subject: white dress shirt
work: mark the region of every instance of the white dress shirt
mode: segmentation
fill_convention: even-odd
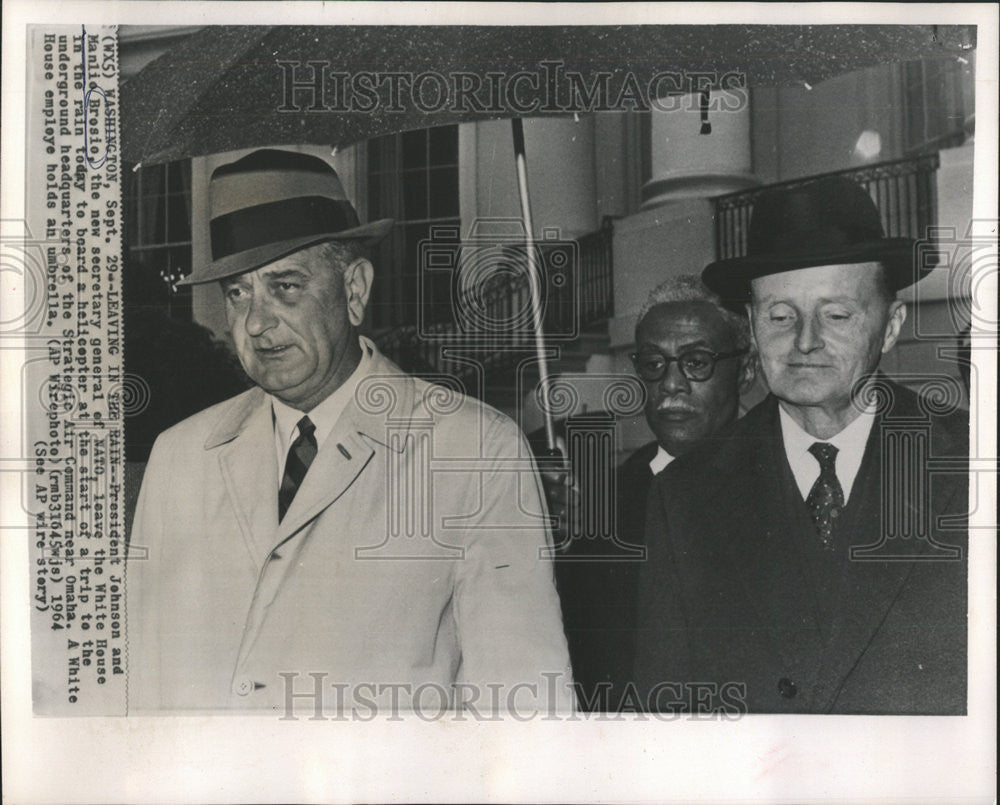
[[[853,485],[860,467],[869,435],[874,421],[874,409],[870,408],[863,412],[839,433],[829,439],[819,439],[806,432],[785,410],[779,402],[780,421],[785,453],[803,500],[807,499],[810,491],[820,473],[819,461],[807,450],[816,442],[833,444],[838,450],[835,462],[835,471],[843,492],[845,505],[849,499]]]
[[[656,454],[649,464],[650,469],[653,475],[657,475],[676,458],[670,454],[660,445],[658,445]]]
[[[315,436],[318,449],[322,449],[325,440],[332,430],[353,396],[360,380],[370,371],[372,343],[364,337],[359,337],[362,350],[361,360],[355,370],[343,384],[307,414],[315,427]],[[284,403],[270,394],[275,426],[275,447],[277,456],[278,476],[278,484],[280,488],[284,474],[284,467],[291,444],[299,436],[297,425],[305,413]]]

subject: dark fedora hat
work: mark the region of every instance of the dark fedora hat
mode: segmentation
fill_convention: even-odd
[[[751,281],[757,277],[817,266],[878,262],[884,266],[889,286],[896,291],[921,279],[937,262],[935,252],[928,250],[919,268],[915,267],[915,241],[908,238],[886,238],[879,212],[868,192],[860,185],[846,178],[834,176],[791,187],[777,188],[762,194],[755,203],[751,216],[746,256],[712,262],[702,273],[704,283],[728,302],[737,304],[749,301]]]
[[[273,149],[256,151],[236,161],[219,167],[212,173],[209,189],[211,262],[195,267],[191,274],[176,284],[183,285],[205,283],[253,270],[303,249],[329,240],[357,240],[372,244],[384,237],[394,224],[390,218],[362,225],[333,168],[322,159],[307,154]]]

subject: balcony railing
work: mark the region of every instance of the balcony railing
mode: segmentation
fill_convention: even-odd
[[[716,216],[716,241],[718,260],[746,255],[748,229],[753,206],[761,194],[777,188],[793,188],[826,176],[843,176],[860,184],[867,189],[881,212],[883,226],[888,237],[922,238],[927,236],[928,228],[936,223],[937,213],[936,185],[934,175],[939,166],[939,155],[935,153],[918,157],[881,163],[874,165],[803,178],[720,196],[714,200]]]
[[[531,315],[531,303],[524,243],[507,243],[488,250],[489,269],[481,271],[481,259],[469,260],[473,268],[483,275],[482,281],[456,282],[451,308],[453,320],[407,324],[374,336],[381,350],[408,371],[418,375],[449,374],[463,379],[477,370],[474,364],[462,359],[463,352],[475,356],[474,361],[488,369],[514,365],[535,348]],[[562,341],[613,316],[613,286],[612,253],[613,219],[607,218],[600,229],[572,241],[535,241],[542,278],[543,328],[548,335],[558,335]]]

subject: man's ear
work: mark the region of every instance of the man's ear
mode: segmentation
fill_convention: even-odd
[[[363,321],[366,308],[371,291],[374,275],[374,268],[371,262],[364,258],[358,258],[346,267],[343,274],[344,288],[350,322],[355,327],[360,327]]]
[[[889,314],[885,329],[883,343],[881,351],[884,354],[889,352],[895,345],[900,335],[902,327],[907,317],[907,308],[905,303],[899,300],[895,300],[890,304]]]
[[[738,387],[740,395],[748,393],[753,386],[757,376],[759,364],[757,351],[755,347],[751,345],[748,353],[740,357],[740,365],[738,379]]]
[[[754,326],[753,306],[752,301],[745,304],[745,308],[748,319],[750,334],[749,352],[740,358],[740,367],[738,381],[738,387],[740,395],[748,393],[754,384],[759,370],[759,359],[754,332]]]
[[[746,303],[745,306],[751,338],[751,348],[755,350],[756,348],[756,341],[754,331],[754,323],[753,306],[752,301]]]

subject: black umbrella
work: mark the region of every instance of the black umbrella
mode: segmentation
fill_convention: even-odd
[[[547,379],[538,272],[531,242],[532,228],[521,117],[651,109],[674,94],[700,91],[705,102],[709,89],[815,83],[842,73],[889,61],[960,55],[975,46],[975,28],[970,26],[825,25],[815,26],[696,25],[692,26],[387,26],[261,27],[217,26],[203,29],[148,65],[122,86],[122,159],[147,164],[249,147],[300,144],[344,145],[384,134],[472,120],[513,118],[515,151],[541,384]],[[550,450],[555,446],[551,422],[545,418]],[[703,106],[703,132],[708,132],[708,104]]]
[[[553,115],[608,109],[648,108],[660,96],[724,86],[813,85],[833,76],[879,63],[962,54],[976,45],[973,26],[818,25],[814,26],[743,25],[679,26],[375,26],[273,27],[215,26],[202,29],[145,67],[122,86],[122,151],[125,161],[147,164],[255,146],[306,143],[344,145],[379,135],[470,120]]]

